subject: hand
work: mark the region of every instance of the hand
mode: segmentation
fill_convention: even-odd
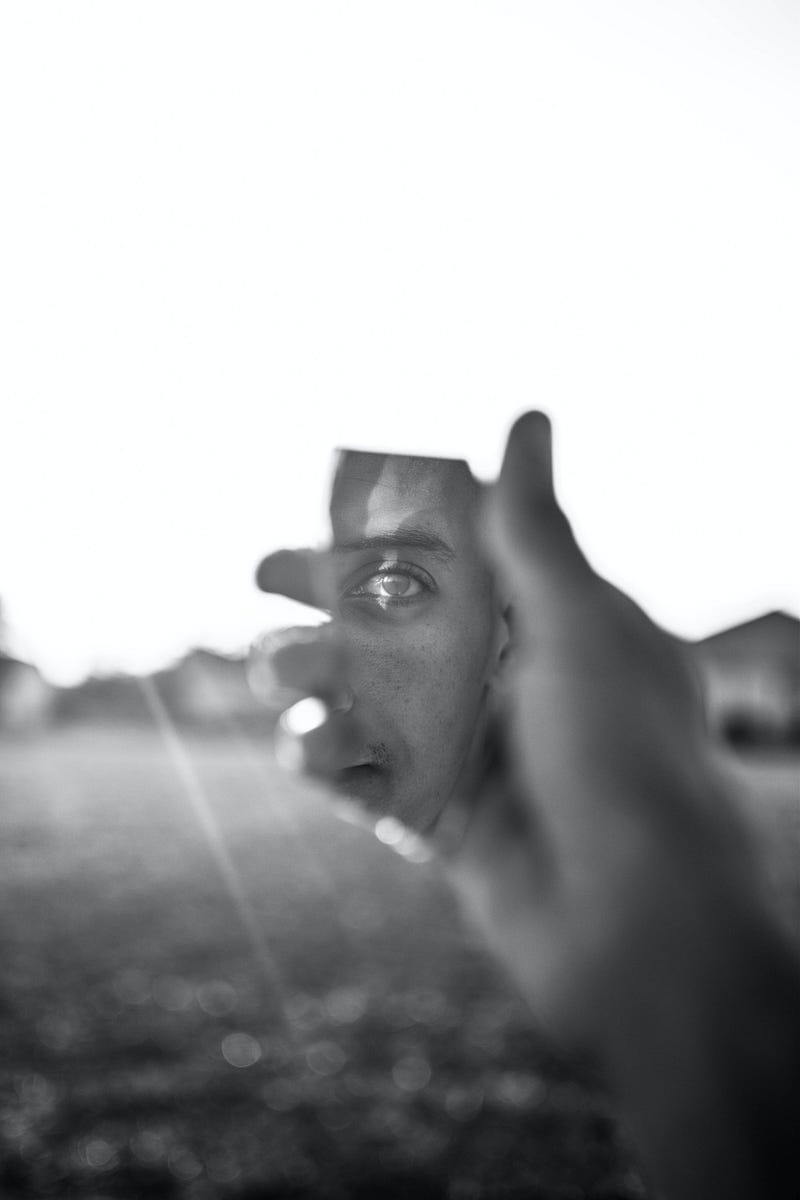
[[[649,1166],[671,1197],[776,1197],[795,1163],[793,1123],[797,1113],[797,1007],[800,997],[796,959],[762,909],[749,839],[739,820],[732,789],[706,733],[701,699],[678,643],[660,630],[626,597],[592,572],[553,494],[549,422],[534,412],[512,429],[499,482],[487,495],[484,519],[485,551],[512,602],[514,636],[504,688],[494,698],[488,755],[479,755],[431,835],[463,900],[537,1012],[560,1037],[592,1051],[605,1068]],[[336,716],[336,698],[346,680],[347,658],[333,630],[287,637],[273,657],[276,682],[324,701],[307,733],[292,728],[291,709],[279,736],[303,770],[333,780],[354,735],[354,714]],[[266,561],[261,586],[319,604],[322,557],[283,554]],[[681,1133],[686,1125],[698,1132],[689,1145]]]
[[[800,1110],[800,975],[795,948],[787,945],[763,902],[751,842],[738,814],[734,789],[706,732],[702,701],[678,644],[659,629],[628,599],[594,573],[580,550],[553,493],[549,422],[533,412],[512,429],[499,482],[488,501],[484,530],[485,548],[514,603],[516,640],[504,719],[505,763],[486,776],[467,837],[451,868],[459,890],[529,997],[558,1031],[590,1050],[603,1066],[647,1167],[667,1196],[685,1200],[715,1196],[753,1200],[783,1196],[798,1170],[796,1125]]]
[[[521,419],[511,433],[499,482],[487,498],[483,544],[513,605],[514,642],[504,708],[498,720],[503,759],[479,783],[466,836],[448,865],[455,883],[494,946],[502,952],[532,1003],[552,1028],[567,1039],[593,1043],[603,1036],[600,1025],[611,1018],[600,998],[608,991],[607,1006],[617,1009],[621,973],[649,970],[653,953],[684,948],[692,936],[705,942],[704,915],[719,894],[756,892],[751,848],[718,756],[706,730],[702,698],[680,644],[661,630],[627,597],[595,574],[576,542],[554,495],[549,421],[534,412]],[[456,824],[454,804],[439,833]]]
[[[248,677],[251,688],[262,703],[275,717],[274,749],[278,763],[286,769],[332,783],[343,766],[352,758],[357,740],[356,728],[350,715],[351,699],[347,685],[344,649],[329,624],[316,627],[300,626],[287,628],[265,635],[254,643],[248,660]],[[323,555],[315,551],[282,551],[265,561],[261,574],[269,588],[307,603],[318,600],[317,577],[323,573]]]
[[[661,931],[679,939],[723,876],[744,876],[749,852],[724,789],[704,727],[702,702],[678,643],[660,630],[628,599],[594,573],[577,545],[553,492],[549,422],[540,414],[529,414],[512,431],[500,481],[486,496],[483,541],[513,611],[513,640],[503,683],[492,691],[491,750],[481,744],[429,838],[446,861],[449,875],[497,954],[503,957],[537,1011],[555,1033],[570,1041],[595,1041],[600,980],[618,975],[617,960],[658,915]],[[282,763],[336,786],[362,743],[358,709],[348,710],[348,645],[339,619],[320,628],[283,631],[268,642],[267,689],[283,715],[276,730],[276,750]],[[281,551],[263,562],[258,580],[263,588],[337,612],[329,555],[310,551]]]

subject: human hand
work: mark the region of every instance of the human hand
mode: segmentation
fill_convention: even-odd
[[[330,625],[286,631],[269,641],[266,657],[270,700],[284,712],[275,731],[279,762],[329,783],[340,794],[359,794],[373,820],[394,816],[424,830],[477,923],[548,1025],[565,1039],[592,1040],[602,979],[619,976],[618,958],[634,940],[645,938],[659,910],[659,933],[679,939],[707,904],[703,897],[725,877],[743,878],[749,853],[705,733],[702,702],[678,643],[656,627],[632,602],[593,572],[574,539],[553,492],[549,422],[540,414],[528,414],[512,431],[500,481],[484,495],[483,547],[513,608],[513,637],[478,720],[468,720],[471,746],[440,815],[392,808],[387,775],[371,769],[363,723],[370,718],[371,680],[390,676],[397,692],[405,679],[399,643],[422,638],[407,616],[375,625],[375,612],[369,614],[370,644],[340,607],[332,554],[284,550],[263,561],[259,585],[333,613]],[[356,476],[361,481],[371,464],[358,459]],[[430,696],[420,698],[424,716],[431,711]],[[422,608],[424,628],[435,622]],[[379,493],[391,490],[383,474]],[[421,505],[418,479],[413,505]]]
[[[633,602],[595,574],[579,548],[553,493],[549,422],[540,414],[528,414],[512,429],[498,485],[486,491],[482,524],[485,553],[513,610],[511,644],[501,656],[505,667],[492,681],[473,748],[438,819],[425,828],[464,904],[537,1013],[561,1040],[590,1051],[602,1064],[654,1179],[673,1197],[779,1197],[796,1169],[795,1126],[800,1058],[797,1017],[800,989],[796,960],[762,906],[751,844],[739,818],[732,786],[706,733],[703,703],[679,643],[657,628]],[[347,682],[353,663],[334,623],[326,631],[287,635],[272,656],[275,683],[292,703],[280,724],[278,743],[284,762],[341,785],[363,739]],[[307,553],[283,553],[262,563],[261,585],[318,605],[327,559]]]
[[[535,412],[521,419],[511,432],[499,482],[489,498],[484,525],[484,546],[515,605],[513,670],[507,689],[501,766],[486,774],[466,836],[450,867],[456,886],[530,1000],[561,1035],[591,1052],[603,1067],[646,1167],[667,1196],[691,1200],[716,1196],[751,1200],[782,1197],[798,1172],[796,1123],[800,1110],[800,978],[796,948],[787,944],[762,899],[758,866],[736,803],[735,789],[706,730],[702,700],[679,644],[659,629],[626,597],[595,574],[578,547],[553,492],[549,421]]]
[[[694,940],[701,955],[713,933],[704,920],[731,893],[753,897],[757,889],[751,847],[720,759],[706,729],[702,697],[680,643],[660,629],[626,596],[595,574],[577,543],[554,494],[550,426],[542,413],[522,417],[511,431],[499,483],[487,494],[482,528],[484,549],[512,601],[514,637],[501,709],[494,722],[501,749],[465,804],[453,802],[437,830],[454,883],[479,924],[548,1025],[568,1040],[591,1045],[606,1036],[601,1026],[619,1010],[619,989]]]

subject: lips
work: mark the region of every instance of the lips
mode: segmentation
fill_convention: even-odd
[[[377,765],[370,761],[354,763],[343,769],[340,773],[344,778],[349,779],[369,778],[372,775],[377,775],[381,770]]]
[[[388,782],[385,772],[373,762],[367,761],[353,764],[339,772],[336,781],[336,790],[359,801],[370,810],[384,807],[386,803]]]

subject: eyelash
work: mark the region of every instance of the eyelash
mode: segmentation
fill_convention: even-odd
[[[342,598],[369,599],[373,601],[381,599],[393,607],[416,603],[421,597],[417,595],[406,597],[402,596],[380,597],[370,596],[369,593],[356,591],[356,587],[364,587],[371,579],[381,575],[407,575],[414,579],[429,595],[437,591],[436,585],[429,574],[413,564],[396,561],[386,560],[378,564],[373,564],[360,572],[358,582],[347,587],[344,592]]]

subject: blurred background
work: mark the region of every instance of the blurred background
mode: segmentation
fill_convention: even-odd
[[[252,570],[267,550],[323,540],[331,453],[336,445],[467,457],[480,476],[494,476],[512,417],[534,405],[554,417],[559,494],[592,561],[689,646],[706,690],[710,720],[754,817],[781,914],[797,929],[799,584],[796,553],[800,233],[798,8],[776,0],[513,3],[162,3],[7,4],[0,15],[0,141],[7,182],[0,197],[3,470],[0,474],[0,1047],[0,1191],[10,1196],[245,1198],[294,1196],[637,1197],[647,1192],[599,1086],[554,1050],[461,921],[433,863],[407,863],[370,835],[335,820],[321,797],[277,777],[267,756],[268,722],[246,685],[244,650],[260,629],[298,619],[295,607],[256,592]]]

